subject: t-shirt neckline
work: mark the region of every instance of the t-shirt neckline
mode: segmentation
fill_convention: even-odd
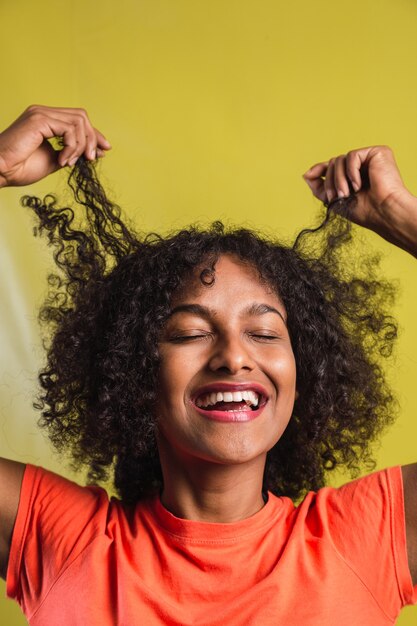
[[[156,498],[149,503],[154,517],[161,528],[166,532],[179,538],[201,541],[219,541],[223,542],[229,539],[233,539],[257,532],[274,523],[282,511],[282,500],[268,491],[268,500],[260,510],[251,516],[240,521],[227,523],[209,522],[190,520],[177,517],[165,508],[159,497]]]

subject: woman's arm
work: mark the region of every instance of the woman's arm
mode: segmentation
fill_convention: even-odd
[[[111,146],[100,132],[93,128],[86,113],[80,109],[53,108],[40,106],[32,106],[27,109],[13,124],[0,134],[0,187],[27,185],[37,181],[67,164],[71,165],[83,153],[87,159],[93,159],[104,154]],[[18,462],[0,458],[0,577],[6,578],[11,538],[18,508],[20,492],[25,465]],[[56,151],[47,140],[55,137],[62,138],[63,149]]]
[[[354,192],[357,200],[348,216],[354,222],[374,231],[390,242],[417,257],[417,199],[405,187],[391,150],[385,146],[376,146],[355,150],[326,162],[318,163],[304,174],[304,178],[316,197],[327,205]],[[402,467],[405,508],[408,560],[413,583],[417,585],[417,463]]]
[[[19,118],[0,134],[0,187],[28,185],[40,180],[51,173],[67,165],[73,165],[80,156],[84,155],[87,159],[92,160],[103,155],[111,146],[102,134],[92,126],[87,114],[83,109],[57,108],[34,105],[27,108]],[[54,138],[61,138],[62,149],[56,151],[48,140]]]
[[[374,231],[390,242],[417,257],[417,198],[408,191],[402,180],[391,149],[386,146],[374,146],[358,149],[315,165],[304,174],[304,178],[315,196],[326,204],[333,203],[339,198],[344,198],[355,192],[356,200],[348,217],[354,222]],[[334,207],[337,211],[337,202]]]

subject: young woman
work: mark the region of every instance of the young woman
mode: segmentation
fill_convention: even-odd
[[[340,213],[417,256],[417,199],[405,188],[389,147],[363,148],[313,166],[304,176],[314,194],[330,207],[320,231],[302,232],[291,249],[243,229],[227,231],[219,222],[205,231],[189,228],[164,239],[155,234],[140,239],[120,220],[118,208],[108,201],[90,163],[111,148],[107,141],[91,124],[84,110],[32,106],[0,135],[0,186],[28,185],[65,166],[74,167],[69,179],[77,200],[86,210],[83,226],[75,227],[71,208],[59,209],[54,198],[25,197],[24,204],[34,210],[53,247],[60,274],[49,278],[51,291],[40,315],[51,331],[47,365],[40,375],[40,420],[57,449],[71,452],[75,468],[89,466],[89,486],[82,487],[40,467],[0,459],[0,565],[9,597],[17,599],[30,624],[95,625],[131,624],[210,625],[374,625],[393,624],[403,606],[417,601],[417,465],[392,468],[357,479],[338,489],[324,487],[325,471],[344,464],[353,469],[370,459],[368,444],[393,417],[393,398],[385,382],[381,362],[391,351],[397,329],[389,313],[393,290],[376,276],[375,258],[351,263],[349,222]],[[111,472],[119,498],[111,498],[96,484]],[[62,148],[56,151],[47,140],[61,137]]]

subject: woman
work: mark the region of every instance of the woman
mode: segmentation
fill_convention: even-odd
[[[392,290],[375,276],[375,259],[368,258],[350,274],[348,222],[335,214],[346,210],[349,219],[373,230],[413,255],[417,254],[417,200],[404,186],[390,150],[385,147],[364,148],[314,166],[304,176],[315,195],[331,207],[320,232],[302,232],[291,249],[244,230],[227,232],[218,222],[205,232],[190,228],[165,239],[153,235],[140,239],[121,222],[118,209],[108,201],[89,163],[111,148],[104,136],[93,128],[84,111],[33,106],[0,135],[0,185],[27,185],[66,165],[75,166],[69,179],[79,203],[86,208],[87,223],[76,229],[71,209],[57,209],[55,199],[26,197],[23,202],[38,214],[41,231],[46,231],[61,273],[48,279],[52,290],[40,316],[52,332],[47,365],[40,376],[42,420],[56,448],[71,452],[75,468],[87,464],[91,486],[81,487],[41,468],[2,459],[0,463],[0,561],[8,595],[18,601],[31,624],[333,624],[393,624],[402,607],[417,600],[417,464],[377,472],[336,489],[323,487],[325,470],[344,464],[353,469],[369,458],[368,443],[392,419],[393,399],[384,381],[381,359],[390,354],[397,330],[389,312]],[[109,500],[104,490],[91,484],[106,477],[111,468],[119,497]],[[63,148],[56,151],[46,140],[60,136]],[[303,498],[296,508],[291,499]]]

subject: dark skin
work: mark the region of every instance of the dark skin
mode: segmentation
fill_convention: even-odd
[[[286,312],[279,298],[258,281],[256,273],[227,254],[219,260],[214,288],[208,293],[193,278],[173,306],[181,308],[169,321],[161,339],[161,400],[157,416],[160,420],[159,448],[164,476],[163,504],[178,516],[190,519],[223,522],[237,521],[254,514],[263,506],[261,487],[266,453],[280,437],[291,414],[296,391],[296,370],[285,322]],[[391,150],[383,145],[356,150],[312,167],[304,176],[314,195],[326,203],[355,191],[358,202],[350,217],[355,222],[376,232],[395,245],[417,257],[417,200],[404,186]],[[71,163],[82,155],[91,160],[104,155],[111,146],[101,133],[94,128],[84,110],[33,106],[26,110],[10,127],[0,134],[0,186],[28,185]],[[239,422],[218,423],[206,420],[194,403],[196,390],[213,383],[232,386],[259,385],[266,391],[267,400],[256,419]],[[24,464],[0,458],[0,573],[5,579],[11,537],[17,510]],[[408,558],[413,581],[417,585],[417,463],[403,467]],[[55,151],[47,140],[57,136],[63,139],[63,150]],[[231,293],[237,284],[240,293]]]
[[[197,270],[189,285],[173,302],[173,313],[167,323],[160,344],[161,362],[157,413],[160,425],[158,447],[164,479],[163,504],[178,517],[203,521],[228,522],[241,520],[257,512],[263,505],[262,482],[267,453],[282,435],[292,414],[296,390],[296,366],[286,322],[286,310],[278,297],[268,286],[260,284],[256,271],[231,255],[222,255],[216,265],[216,279],[210,290],[202,285]],[[229,421],[218,421],[201,412],[195,399],[209,385],[239,394],[248,387],[261,389],[267,402],[255,420],[251,410],[239,412],[237,403]]]

